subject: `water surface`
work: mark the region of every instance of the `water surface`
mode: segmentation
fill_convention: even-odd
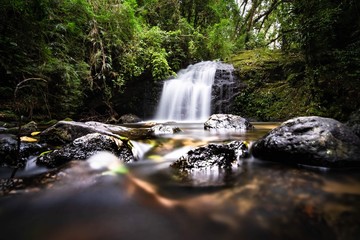
[[[277,123],[254,123],[255,130],[233,133],[204,131],[201,123],[188,123],[166,123],[182,128],[183,132],[175,135],[164,136],[158,139],[133,142],[138,152],[141,161],[126,165],[127,171],[110,176],[104,171],[96,172],[88,168],[85,162],[73,162],[51,177],[57,180],[38,186],[36,193],[16,192],[0,199],[0,224],[5,227],[4,236],[10,235],[15,239],[249,239],[357,239],[360,235],[360,177],[359,170],[333,170],[260,161],[251,157],[240,161],[238,167],[230,171],[201,171],[189,175],[181,174],[169,168],[170,164],[191,148],[209,143],[224,142],[235,140],[242,140],[251,143],[279,124]]]

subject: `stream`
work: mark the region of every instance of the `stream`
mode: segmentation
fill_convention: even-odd
[[[74,161],[53,172],[36,171],[34,166],[29,168],[32,172],[27,176],[20,172],[18,178],[31,183],[25,188],[19,188],[0,198],[0,239],[81,239],[357,239],[360,235],[360,172],[351,170],[334,170],[301,166],[290,166],[272,162],[265,162],[251,157],[240,160],[238,169],[232,171],[206,172],[197,171],[192,174],[179,174],[168,166],[192,148],[210,143],[240,140],[251,143],[279,124],[277,123],[253,123],[255,130],[233,133],[215,133],[204,131],[202,123],[182,122],[166,124],[180,127],[183,131],[174,135],[166,135],[161,138],[132,142],[140,161],[121,166],[122,171],[110,172],[108,168],[91,169],[86,162]],[[45,176],[32,182],[35,174]],[[140,124],[132,124],[127,127],[144,127]],[[112,156],[102,154],[103,158]]]

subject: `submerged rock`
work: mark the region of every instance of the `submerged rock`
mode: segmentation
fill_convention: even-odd
[[[130,162],[135,160],[132,153],[130,149],[125,142],[114,137],[97,133],[91,133],[76,139],[71,143],[66,145],[60,149],[51,152],[45,155],[41,156],[37,159],[37,164],[44,165],[48,167],[56,167],[61,165],[72,160],[85,160],[88,158],[101,151],[107,151],[111,152],[120,158],[124,162]]]
[[[191,150],[184,156],[180,158],[170,166],[181,170],[187,170],[198,169],[211,168],[215,167],[218,168],[231,169],[236,163],[239,158],[247,156],[248,152],[247,144],[244,142],[238,141],[234,141],[227,144],[209,144],[205,146],[199,147],[193,150]]]
[[[207,130],[219,130],[234,131],[238,131],[249,130],[254,128],[250,122],[246,119],[236,115],[228,114],[213,114],[204,124],[204,129]]]
[[[161,125],[162,124],[158,125],[152,126],[150,130],[153,135],[157,136],[157,135],[174,134],[174,133],[181,132],[181,129],[177,127],[167,126]]]
[[[274,129],[261,139],[254,143],[251,150],[253,155],[259,159],[289,163],[326,167],[343,167],[360,166],[360,141],[359,137],[355,135],[349,127],[333,119],[312,116],[310,117],[300,117],[288,120],[278,127]]]

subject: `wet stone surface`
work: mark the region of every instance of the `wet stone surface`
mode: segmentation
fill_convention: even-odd
[[[216,131],[223,131],[221,130],[230,131],[241,131],[250,130],[254,128],[250,122],[246,119],[236,115],[228,114],[213,114],[204,124],[204,128],[205,130]]]
[[[85,160],[98,152],[103,151],[108,151],[113,153],[121,158],[125,162],[131,162],[135,160],[130,149],[123,141],[110,136],[104,135],[97,133],[92,133],[76,139],[71,143],[64,146],[61,149],[55,150],[49,153],[39,157],[37,160],[37,164],[43,165],[49,167],[57,167],[63,164],[72,160]]]
[[[184,156],[183,156],[171,165],[171,167],[182,170],[200,169],[207,168],[218,168],[231,169],[234,164],[236,165],[240,158],[248,156],[248,151],[246,143],[238,141],[234,141],[227,144],[209,144],[205,146],[199,147],[193,150],[191,150]]]
[[[252,149],[252,154],[256,157],[265,160],[276,161],[291,164],[301,164],[314,166],[338,168],[345,167],[360,167],[360,139],[349,127],[333,119],[317,117],[300,117],[286,121],[278,127],[274,129],[265,136],[253,144]]]

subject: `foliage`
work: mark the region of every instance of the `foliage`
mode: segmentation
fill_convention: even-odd
[[[85,0],[1,0],[0,5],[0,80],[0,108],[4,110],[16,109],[18,114],[47,116],[48,118],[85,115],[92,113],[116,117],[118,113],[125,112],[126,107],[116,105],[118,98],[124,98],[126,89],[137,84],[147,86],[169,77],[188,64],[203,60],[228,59],[231,54],[238,53],[243,59],[231,59],[244,71],[242,75],[249,86],[238,102],[248,102],[259,118],[268,119],[277,117],[272,112],[281,112],[280,99],[293,97],[304,103],[297,113],[314,113],[344,118],[352,111],[360,107],[359,95],[360,41],[359,7],[356,0],[333,1],[329,0],[292,1],[282,0],[247,0],[243,1],[227,0]],[[305,58],[300,65],[298,60],[290,67],[283,58],[295,52]],[[129,105],[134,104],[143,94],[139,93],[127,100]],[[20,83],[21,87],[14,102],[14,91]],[[293,90],[300,87],[303,94],[294,95]],[[281,51],[257,51],[264,49],[281,49]],[[309,101],[303,101],[307,93]],[[255,51],[241,52],[246,49]],[[30,79],[44,79],[39,81]]]
[[[247,87],[241,91],[236,100],[236,113],[259,121],[275,121],[284,120],[301,115],[324,115],[317,103],[314,99],[309,98],[311,89],[309,89],[304,76],[305,61],[302,55],[297,53],[284,53],[278,50],[259,49],[248,50],[234,56],[229,60],[237,69],[241,69],[239,73],[240,78],[243,79]]]

